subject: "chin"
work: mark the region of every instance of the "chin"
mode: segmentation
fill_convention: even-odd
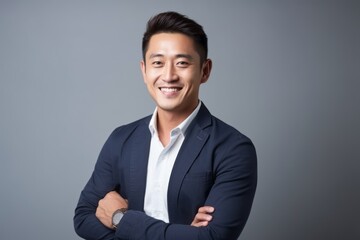
[[[161,105],[157,105],[157,107],[165,111],[172,112],[176,110],[177,109],[176,106],[165,105],[163,104]]]

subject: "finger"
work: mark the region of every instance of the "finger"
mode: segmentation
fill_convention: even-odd
[[[122,198],[120,194],[119,193],[115,191],[110,191],[112,192],[107,193],[105,197],[116,198]]]
[[[195,217],[191,225],[194,226],[199,227],[203,226],[207,226],[209,222],[210,221],[212,220],[212,216],[206,214],[198,213]]]
[[[126,205],[127,207],[128,203],[127,199],[124,199],[119,193],[115,191],[110,191],[112,192],[107,193],[104,198],[105,199],[114,200],[120,202],[121,202],[122,205]]]
[[[208,221],[201,221],[203,222],[198,222],[194,223],[194,221],[191,225],[191,226],[198,227],[204,227],[208,225]]]
[[[214,208],[210,206],[202,206],[204,207],[200,207],[198,211],[200,213],[213,213],[214,212]]]
[[[210,221],[212,220],[212,216],[208,214],[202,213],[197,213],[194,220],[198,222],[203,221]]]

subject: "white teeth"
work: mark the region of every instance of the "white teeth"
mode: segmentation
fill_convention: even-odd
[[[166,92],[175,92],[179,90],[176,88],[161,88],[161,91]]]

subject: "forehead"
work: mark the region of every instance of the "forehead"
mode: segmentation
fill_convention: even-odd
[[[190,55],[194,58],[200,58],[195,48],[195,45],[193,39],[184,34],[178,33],[160,33],[153,35],[150,39],[148,47],[146,54],[146,57],[149,57],[150,55],[159,54],[166,56],[176,55],[181,54],[185,54]]]

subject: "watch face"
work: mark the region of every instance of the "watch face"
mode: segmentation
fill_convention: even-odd
[[[117,210],[116,210],[113,215],[112,218],[112,222],[113,228],[115,228],[116,229],[118,224],[119,224],[121,220],[124,215],[124,214],[127,210],[127,208],[122,208]]]
[[[113,224],[118,225],[123,216],[123,213],[119,211],[120,212],[115,213],[113,217]]]

